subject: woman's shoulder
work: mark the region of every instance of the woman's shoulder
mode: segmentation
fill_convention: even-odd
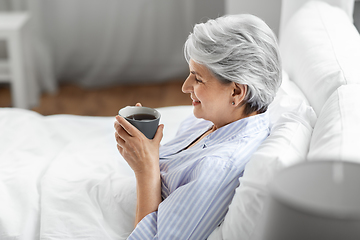
[[[217,144],[210,146],[203,145],[201,151],[204,151],[201,158],[198,159],[197,164],[201,167],[206,167],[210,166],[222,168],[236,168],[240,166],[238,163],[242,161],[242,157],[239,153],[239,148],[238,141],[231,142],[225,142]],[[196,150],[198,149],[194,149],[194,151]]]
[[[243,169],[245,165],[256,150],[259,146],[267,137],[270,132],[266,129],[262,130],[264,131],[255,132],[250,135],[235,134],[228,137],[224,137],[223,139],[219,139],[219,141],[206,141],[205,139],[204,146],[206,148],[208,148],[206,156],[208,161],[210,158],[214,164],[224,164],[228,167],[237,168]]]
[[[188,174],[189,174],[189,179],[196,179],[201,178],[201,176],[205,177],[212,176],[216,178],[222,176],[227,178],[231,176],[236,177],[240,175],[243,171],[243,167],[239,164],[233,161],[229,161],[229,159],[225,159],[224,156],[216,155],[209,155],[202,158],[198,160],[193,166]]]

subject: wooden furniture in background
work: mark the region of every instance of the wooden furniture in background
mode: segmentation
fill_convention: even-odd
[[[43,94],[40,100],[40,104],[32,110],[44,115],[61,114],[70,114],[92,116],[112,116],[116,115],[119,109],[128,105],[134,105],[139,101],[145,106],[156,108],[160,107],[182,105],[191,105],[191,100],[188,94],[182,93],[181,88],[183,80],[175,80],[163,83],[147,85],[125,85],[96,89],[85,89],[74,85],[66,84],[62,84],[56,94]],[[11,107],[10,88],[6,85],[0,85],[0,107]]]

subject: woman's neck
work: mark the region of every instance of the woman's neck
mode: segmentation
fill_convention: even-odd
[[[194,146],[204,138],[208,135],[215,131],[216,129],[215,125],[213,125],[213,126],[201,135],[190,144],[183,150],[188,149]]]
[[[218,122],[213,122],[214,126],[213,124],[212,132],[220,128],[229,124],[245,118],[257,115],[258,114],[256,111],[251,113],[247,115],[246,115],[242,112],[239,116],[235,117],[229,121],[230,120],[226,121]]]

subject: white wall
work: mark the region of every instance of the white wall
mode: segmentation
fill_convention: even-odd
[[[281,9],[281,0],[225,0],[225,14],[229,14],[250,13],[259,17],[265,21],[275,33],[277,36],[279,32],[280,17]]]
[[[225,9],[225,1],[227,0],[210,0],[212,1],[206,0],[194,0],[193,2],[194,6],[193,13],[195,22],[193,23],[205,22],[209,19],[213,19],[221,16],[224,15]]]

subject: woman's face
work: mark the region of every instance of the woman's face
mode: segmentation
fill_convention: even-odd
[[[213,122],[216,127],[221,127],[235,120],[233,115],[234,107],[232,104],[235,84],[233,83],[225,84],[220,82],[207,68],[202,65],[190,60],[189,64],[190,74],[183,84],[182,89],[183,93],[189,93],[192,100],[192,104],[194,107],[194,113],[195,117],[204,119]]]

